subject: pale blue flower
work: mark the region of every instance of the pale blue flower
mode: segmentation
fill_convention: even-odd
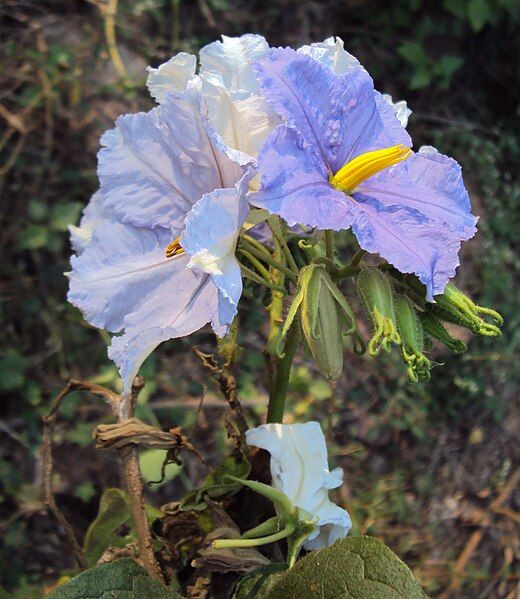
[[[143,361],[162,341],[190,334],[210,322],[216,334],[221,336],[226,333],[235,315],[242,288],[239,266],[234,256],[237,237],[248,212],[245,196],[249,180],[254,173],[249,156],[227,147],[207,122],[202,108],[200,82],[191,81],[184,93],[165,97],[161,106],[149,112],[122,116],[116,122],[116,128],[103,135],[98,168],[100,189],[85,212],[79,228],[72,231],[74,245],[80,253],[71,260],[69,300],[81,309],[87,321],[93,325],[122,335],[113,338],[108,354],[120,369],[125,393],[129,391],[133,379]]]
[[[460,167],[455,161],[428,147],[414,154],[410,149],[411,139],[402,124],[407,117],[406,107],[394,107],[374,89],[372,80],[363,68],[352,63],[344,74],[338,75],[312,58],[289,49],[270,50],[269,57],[259,62],[257,68],[262,90],[284,122],[269,137],[259,155],[259,167],[262,174],[261,189],[249,197],[252,203],[282,217],[291,225],[298,223],[322,229],[338,230],[352,228],[362,249],[379,254],[402,272],[415,273],[426,286],[428,299],[442,292],[449,279],[455,274],[461,242],[474,236],[476,219],[472,216],[470,202],[462,180]]]

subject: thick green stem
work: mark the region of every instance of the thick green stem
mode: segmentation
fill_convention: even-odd
[[[275,357],[275,371],[271,383],[270,395],[268,407],[267,420],[268,423],[274,422],[279,423],[283,422],[284,410],[292,363],[298,343],[299,337],[299,323],[295,321],[288,332],[284,350],[283,358]]]
[[[325,233],[325,239],[326,257],[333,262],[334,258],[333,235],[333,232],[330,230],[326,230]]]

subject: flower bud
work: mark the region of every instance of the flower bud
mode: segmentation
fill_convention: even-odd
[[[356,329],[356,320],[351,308],[344,296],[333,282],[324,265],[312,263],[301,270],[298,283],[298,289],[288,314],[281,336],[283,341],[297,313],[298,314],[303,335],[307,346],[316,364],[323,375],[330,380],[335,380],[340,376],[343,366],[343,334],[353,334]]]
[[[392,344],[400,345],[401,341],[397,328],[393,295],[393,288],[387,275],[376,268],[366,268],[360,272],[357,278],[357,289],[367,313],[373,325],[374,332],[368,344],[368,351],[371,356],[378,356],[381,350],[389,352]]]
[[[429,313],[426,313],[421,316],[421,320],[424,332],[430,337],[438,340],[454,353],[464,353],[467,349],[466,344],[461,340],[452,337],[442,324],[436,317]]]
[[[486,336],[495,337],[501,335],[500,327],[503,323],[503,318],[499,313],[492,309],[476,305],[474,302],[454,285],[450,283],[446,287],[443,294],[435,297],[435,304],[432,305],[431,312],[435,317],[464,327],[469,329],[475,334]],[[479,314],[489,315],[496,324],[487,323]]]
[[[401,339],[401,350],[403,358],[407,366],[409,378],[411,382],[426,381],[430,381],[430,370],[431,364],[428,358],[423,354],[424,346],[424,335],[423,328],[417,313],[408,297],[398,293],[395,298],[395,310],[398,329]]]

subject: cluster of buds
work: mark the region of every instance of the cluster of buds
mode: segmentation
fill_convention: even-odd
[[[451,283],[446,286],[443,294],[435,296],[435,302],[431,303],[425,301],[424,287],[413,277],[400,275],[391,270],[385,272],[377,268],[365,268],[357,275],[357,288],[367,314],[373,325],[373,333],[368,345],[368,353],[374,356],[379,354],[381,350],[390,351],[392,345],[399,346],[411,382],[430,380],[431,360],[424,354],[425,348],[430,347],[434,338],[456,354],[466,351],[466,343],[452,336],[445,327],[445,323],[453,324],[469,329],[473,334],[491,337],[499,336],[503,320],[499,313],[491,309],[476,305],[472,300]],[[481,316],[488,316],[493,322],[488,322]]]
[[[432,364],[425,351],[431,347],[433,340],[439,341],[456,354],[466,351],[466,344],[449,333],[445,325],[453,324],[469,329],[473,334],[487,336],[499,336],[503,320],[498,312],[478,305],[452,284],[448,284],[443,294],[436,296],[433,303],[425,301],[425,289],[415,277],[398,273],[387,266],[360,268],[356,276],[356,288],[366,315],[372,326],[372,334],[366,346],[358,330],[356,317],[351,306],[338,286],[334,270],[322,257],[302,268],[299,274],[296,292],[279,339],[278,354],[283,355],[285,339],[293,323],[298,320],[305,344],[321,373],[329,380],[336,380],[342,373],[344,336],[352,336],[356,353],[367,353],[372,356],[378,356],[382,352],[390,352],[394,347],[399,348],[411,382],[429,381]],[[486,315],[492,322],[485,320]]]

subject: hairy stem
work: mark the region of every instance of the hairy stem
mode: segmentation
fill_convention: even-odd
[[[275,422],[279,423],[283,422],[284,412],[290,373],[299,338],[299,324],[296,320],[290,328],[287,337],[284,350],[284,354],[282,358],[275,357],[275,370],[271,385],[267,417],[267,423]]]

